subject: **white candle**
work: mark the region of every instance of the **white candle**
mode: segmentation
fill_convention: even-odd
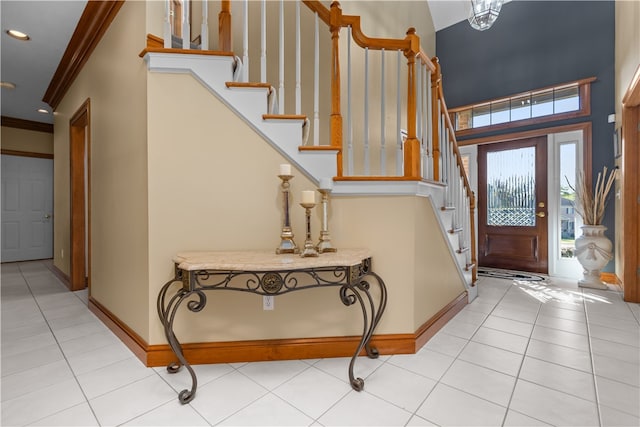
[[[326,178],[321,178],[319,182],[319,188],[322,189],[329,190],[333,188],[333,182],[332,178],[324,177]]]
[[[289,164],[280,164],[279,171],[280,171],[279,175],[291,175],[291,165]]]
[[[302,203],[307,204],[315,204],[315,192],[311,190],[305,190],[307,191],[302,191]]]

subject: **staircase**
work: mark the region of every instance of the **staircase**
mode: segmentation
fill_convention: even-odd
[[[268,143],[316,184],[327,177],[334,180],[333,196],[366,195],[409,195],[429,198],[440,223],[440,233],[445,237],[470,301],[477,295],[475,256],[474,196],[469,187],[442,94],[440,69],[436,59],[429,59],[420,48],[418,35],[411,28],[403,40],[369,38],[362,35],[358,17],[343,15],[336,1],[329,10],[317,1],[296,2],[296,33],[287,36],[296,38],[297,55],[286,67],[284,61],[284,2],[280,2],[281,14],[279,37],[281,46],[278,66],[270,69],[266,62],[264,50],[266,33],[265,11],[266,2],[262,2],[263,23],[260,77],[255,69],[249,70],[249,64],[258,63],[248,57],[248,45],[252,40],[246,28],[250,2],[244,2],[243,59],[233,52],[174,48],[163,41],[171,39],[170,26],[165,25],[165,40],[149,35],[146,48],[141,54],[151,72],[174,73],[188,73],[240,117]],[[380,65],[382,101],[367,90],[360,102],[364,108],[362,115],[353,109],[352,76],[362,75],[351,70],[351,44],[361,45],[366,40],[364,72],[365,87],[369,87],[369,57],[373,51],[381,54],[376,65]],[[307,115],[301,113],[303,103],[299,71],[306,62],[299,53],[301,9],[310,15],[315,30],[313,79],[314,93],[312,111]],[[320,71],[319,27],[322,21],[329,26],[332,37],[332,51],[327,74]],[[292,114],[285,114],[284,68],[291,68],[295,63],[295,107]],[[229,2],[222,1],[219,14],[221,47],[231,46]],[[340,54],[337,41],[341,28],[347,29],[347,76],[340,76]],[[331,87],[330,106],[319,106],[320,93],[319,86],[323,83]],[[399,88],[396,105],[384,99],[388,85]],[[385,72],[396,67],[389,66],[390,58],[397,61],[396,82],[385,81]],[[279,69],[280,80],[274,85],[267,81],[267,70]],[[380,102],[378,121],[369,110],[369,105]],[[395,128],[387,123],[388,111],[396,110]],[[329,144],[320,145],[321,132],[328,130]],[[408,91],[407,104],[401,105],[400,94],[406,87]],[[364,115],[364,131],[353,125]],[[251,82],[248,76],[255,76],[261,81]],[[400,72],[405,60],[407,74]],[[332,76],[325,82],[322,76]],[[322,115],[323,110],[331,113]]]

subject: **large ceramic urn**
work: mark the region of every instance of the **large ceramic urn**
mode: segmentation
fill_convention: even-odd
[[[613,257],[612,252],[612,242],[603,234],[608,228],[602,225],[583,225],[581,228],[583,234],[577,238],[575,242],[576,252],[576,257],[584,269],[583,278],[578,282],[578,286],[601,289],[607,289],[607,286],[600,279],[601,271]]]

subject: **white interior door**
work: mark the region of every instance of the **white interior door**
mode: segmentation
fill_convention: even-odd
[[[2,155],[1,164],[1,238],[1,262],[9,262],[52,258],[53,252],[53,223],[52,219],[53,205],[53,160],[49,159],[8,155]]]

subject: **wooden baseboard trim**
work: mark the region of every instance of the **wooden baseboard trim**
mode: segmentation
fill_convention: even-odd
[[[289,339],[255,340],[201,343],[188,343],[183,345],[184,355],[191,364],[203,364],[302,359],[316,358],[351,357],[360,340],[360,336],[349,336],[347,337],[328,337]],[[423,324],[415,333],[374,335],[371,343],[382,355],[399,354],[414,354],[466,305],[467,295],[465,291]],[[148,345],[143,339],[116,316],[93,298],[89,296],[89,309],[114,332],[133,353],[148,367],[166,366],[175,361],[175,357],[169,345]]]
[[[147,362],[149,345],[134,331],[123,322],[113,313],[89,295],[89,302],[88,306],[90,311],[96,315],[145,365],[150,366]]]
[[[466,290],[443,308],[419,328],[418,329],[415,334],[415,351],[417,352],[421,348],[450,320],[467,305],[468,295]]]
[[[622,281],[617,276],[615,273],[605,272],[601,272],[600,279],[604,282],[611,284],[620,285],[622,284]]]
[[[284,360],[316,358],[351,357],[361,337],[330,337],[242,341],[207,343],[196,343],[183,345],[184,356],[193,364],[227,363],[261,361]],[[413,354],[413,334],[396,334],[392,335],[373,336],[372,345],[377,348],[380,354]],[[168,345],[155,345],[148,348],[147,366],[165,366],[176,360]],[[361,355],[365,354],[364,350]]]
[[[53,264],[53,262],[46,262],[45,264],[54,275],[69,289],[71,289],[70,277]]]

